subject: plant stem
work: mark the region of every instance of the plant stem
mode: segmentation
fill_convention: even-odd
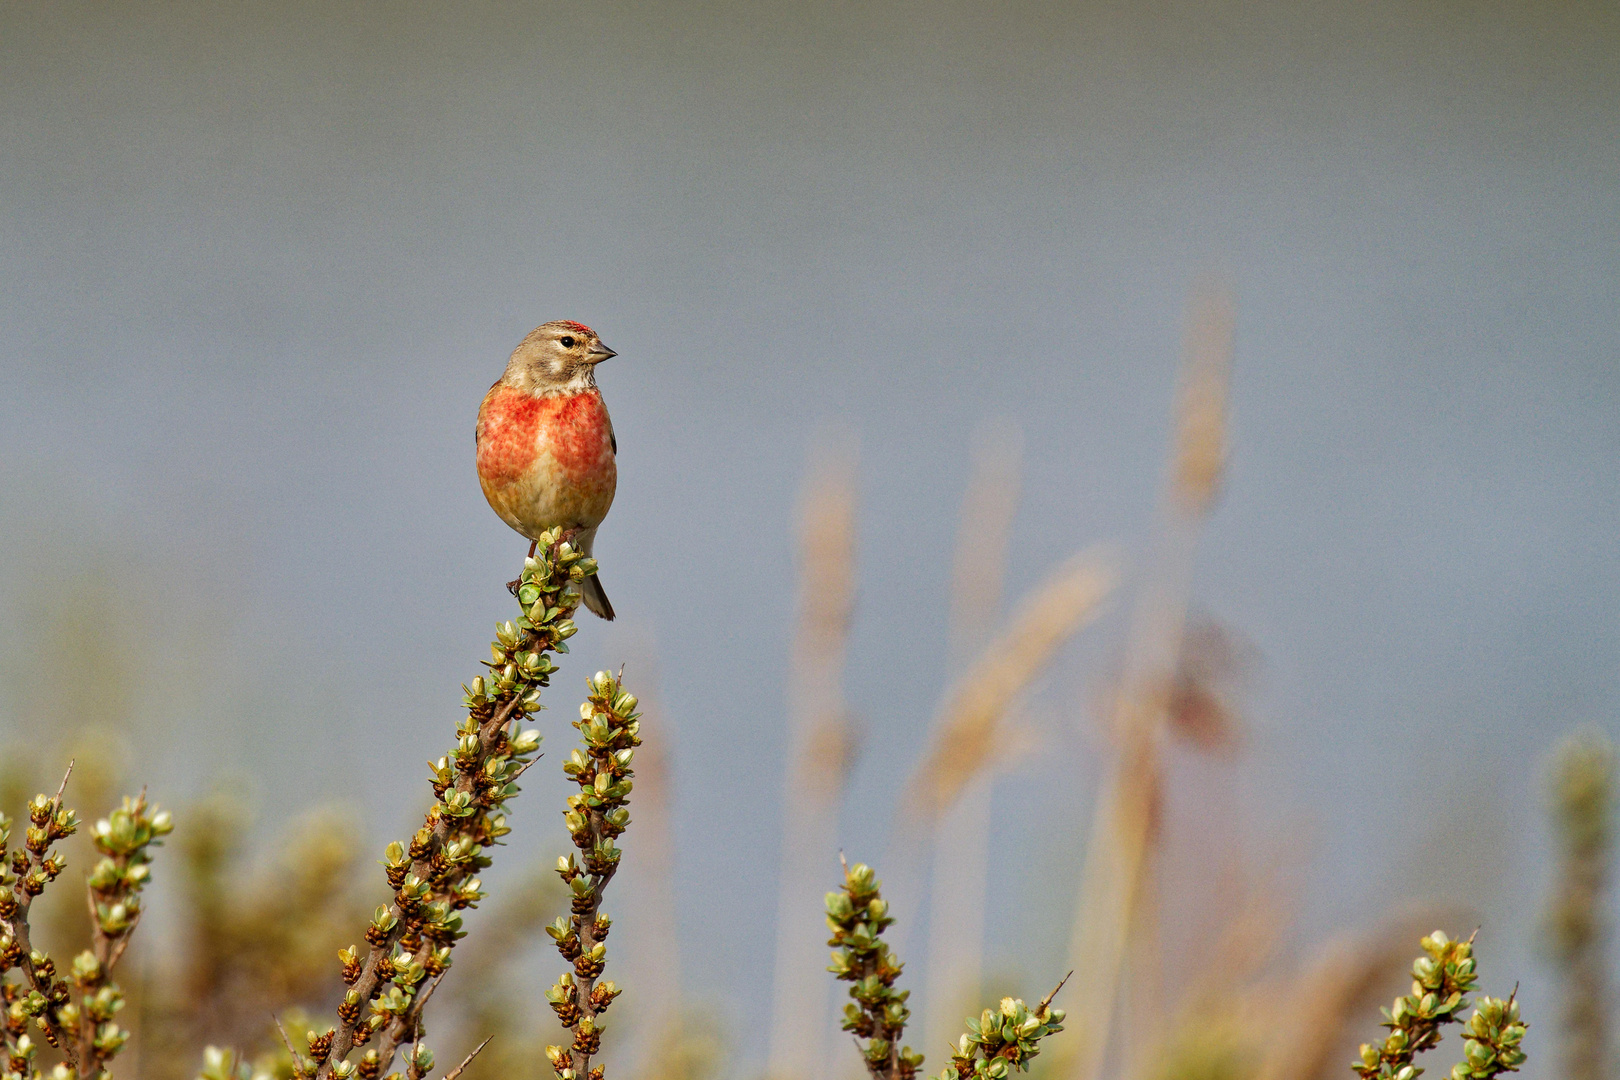
[[[582,734],[582,749],[575,750],[563,770],[579,784],[580,793],[569,798],[565,820],[579,856],[560,857],[557,871],[572,892],[571,915],[546,928],[564,959],[572,962],[573,971],[560,977],[546,995],[560,1021],[574,1037],[569,1047],[549,1046],[546,1053],[561,1080],[601,1080],[603,1069],[591,1067],[591,1058],[599,1051],[602,1026],[598,1019],[621,991],[612,981],[597,982],[606,964],[605,941],[612,923],[600,910],[605,888],[616,872],[622,852],[613,843],[629,826],[628,797],[632,787],[631,762],[640,740],[636,697],[622,690],[620,680],[607,672],[598,672],[590,682],[591,693],[574,725]]]

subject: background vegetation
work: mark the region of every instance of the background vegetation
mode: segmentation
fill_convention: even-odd
[[[1433,904],[1356,935],[1316,945],[1290,939],[1282,864],[1230,859],[1176,896],[1173,754],[1230,763],[1245,752],[1244,688],[1253,655],[1232,630],[1190,610],[1197,536],[1216,505],[1226,458],[1233,319],[1227,300],[1208,286],[1194,299],[1155,539],[1129,597],[1128,634],[1099,701],[1100,751],[1107,765],[1096,793],[1066,956],[1076,974],[1033,1007],[1015,998],[970,1015],[1012,972],[985,973],[985,910],[1035,870],[989,810],[989,784],[1011,774],[1051,735],[1031,726],[1024,695],[1067,639],[1083,631],[1117,587],[1117,554],[1084,550],[1062,564],[995,625],[1019,483],[1017,442],[987,434],[977,446],[952,573],[953,680],[942,696],[918,766],[895,780],[897,815],[887,860],[894,869],[882,895],[875,873],[864,864],[829,875],[850,769],[860,752],[860,725],[842,695],[856,556],[853,447],[829,444],[813,467],[800,510],[800,595],[787,711],[793,726],[769,1031],[723,1033],[710,1006],[685,993],[670,879],[670,745],[618,679],[600,671],[575,726],[584,740],[560,771],[576,783],[563,822],[578,852],[517,877],[451,963],[468,916],[486,895],[479,878],[509,834],[517,782],[535,762],[542,694],[575,632],[575,594],[563,591],[596,568],[554,535],[512,584],[520,618],[497,625],[488,670],[462,687],[467,711],[454,749],[429,767],[434,803],[408,843],[390,843],[382,861],[386,874],[364,873],[363,819],[341,805],[281,816],[279,836],[255,841],[243,799],[224,786],[186,805],[157,949],[138,949],[121,986],[105,981],[145,909],[150,844],[174,828],[143,797],[113,811],[118,735],[101,724],[21,740],[7,756],[6,797],[20,798],[46,762],[66,751],[81,757],[72,794],[93,812],[92,918],[87,925],[64,889],[48,890],[33,923],[60,937],[59,955],[93,947],[73,963],[80,995],[61,1004],[27,1005],[28,979],[54,1002],[50,961],[37,950],[7,1000],[13,1002],[12,1067],[34,1060],[21,1017],[36,1015],[73,1070],[93,1076],[129,1041],[121,1071],[175,1078],[376,1077],[399,1055],[411,1080],[430,1074],[425,1005],[449,979],[433,1025],[476,1047],[449,1075],[599,1077],[606,1066],[673,1078],[723,1071],[733,1040],[768,1037],[767,1075],[793,1080],[847,1075],[862,1061],[879,1080],[911,1080],[931,1055],[951,1076],[1000,1078],[1010,1069],[1088,1080],[1108,1075],[1302,1080],[1341,1073],[1350,1045],[1368,1033],[1369,1002],[1402,976],[1416,919],[1469,918]],[[1550,813],[1562,847],[1547,912],[1548,957],[1561,968],[1563,1067],[1580,1077],[1607,1071],[1607,889],[1614,749],[1600,734],[1571,736],[1550,764]],[[1384,1012],[1390,1036],[1362,1046],[1356,1068],[1367,1080],[1409,1080],[1414,1057],[1463,1019],[1477,978],[1472,936],[1450,940],[1440,931],[1424,939],[1411,994]],[[625,989],[603,975],[611,919],[601,902],[623,854],[633,776],[644,842],[625,968],[635,981],[613,1024],[620,1040],[603,1042],[605,1013]],[[1456,1080],[1490,1080],[1523,1064],[1518,993],[1483,999],[1468,1020]],[[16,871],[54,882],[77,822],[58,796],[36,795],[18,815],[36,827]],[[921,1028],[938,1038],[914,1050],[906,1039],[914,1017],[898,943],[914,941],[925,954]],[[120,674],[105,658],[68,681],[74,699],[92,709],[117,701]],[[570,967],[541,994],[536,947],[548,939]],[[1068,1012],[1052,999],[1067,984],[1076,1030],[1042,1055]],[[835,1021],[826,969],[849,984],[851,1001]],[[1197,909],[1186,942],[1172,920],[1180,903]],[[536,1005],[543,999],[566,1030],[558,1044]],[[12,921],[19,957],[27,956],[26,910]],[[843,879],[818,918],[817,884]],[[97,1038],[76,1043],[77,1016],[85,1014]],[[835,1026],[856,1036],[859,1054],[845,1053]],[[41,891],[16,877],[18,899]]]

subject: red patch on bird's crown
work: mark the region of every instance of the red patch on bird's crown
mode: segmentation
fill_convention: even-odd
[[[568,320],[562,320],[561,325],[573,330],[577,333],[588,335],[592,335],[595,333],[589,327],[579,322]]]

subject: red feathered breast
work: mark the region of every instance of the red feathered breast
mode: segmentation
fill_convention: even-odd
[[[572,481],[584,483],[594,480],[613,465],[610,421],[600,394],[595,388],[575,394],[538,397],[500,385],[487,396],[481,414],[477,461],[480,475],[487,483],[512,483],[525,477],[540,464],[543,453]]]

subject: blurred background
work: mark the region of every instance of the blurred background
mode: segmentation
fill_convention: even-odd
[[[842,849],[891,880],[920,1018],[931,955],[940,1005],[948,947],[928,944],[930,852],[990,871],[964,901],[974,988],[1038,999],[1065,972],[1127,737],[1112,704],[1152,656],[1211,692],[1156,767],[1153,939],[1177,956],[1249,918],[1267,971],[1307,971],[1330,942],[1395,939],[1407,960],[1426,921],[1478,937],[1488,991],[1519,990],[1532,1022],[1530,1074],[1553,1075],[1558,993],[1542,919],[1556,875],[1546,762],[1563,735],[1620,717],[1620,151],[1620,12],[1601,3],[715,3],[646,5],[53,3],[0,5],[0,730],[7,746],[7,811],[78,754],[87,794],[144,784],[181,822],[157,873],[159,894],[133,965],[178,964],[209,865],[250,896],[283,842],[315,844],[344,885],[305,881],[349,945],[383,886],[373,860],[427,804],[424,760],[442,753],[526,545],[487,509],[472,471],[478,401],[524,333],[552,317],[587,321],[620,356],[598,372],[619,436],[620,493],[596,548],[618,623],[583,619],[550,696],[545,762],[560,763],[587,675],[618,663],[652,706],[663,786],[627,838],[623,892],[625,1018],[689,1014],[706,1075],[800,1074],[808,1036],[822,1076],[844,1076],[855,1052],[817,1027],[831,1001],[776,975],[778,956],[821,959],[815,909]],[[1100,544],[1080,575],[1095,588],[1013,679],[953,819],[922,829],[904,803],[951,714],[947,691],[1071,554]],[[561,776],[541,762],[489,885],[495,898],[550,896],[526,875],[564,849]],[[1133,952],[1122,1000],[1152,1000],[1092,1070],[1147,1076],[1176,1014],[1175,973]],[[1173,494],[1199,400],[1212,407],[1225,479],[1196,513]],[[313,972],[281,993],[316,1007],[336,990],[336,962],[322,939]],[[288,897],[218,926],[296,925],[318,904]],[[809,945],[777,924],[806,873]],[[510,1023],[553,1040],[543,1004]],[[807,1035],[781,1026],[793,1002],[818,1018]],[[535,951],[528,978],[550,982],[558,958]],[[827,770],[807,794],[802,761]]]

